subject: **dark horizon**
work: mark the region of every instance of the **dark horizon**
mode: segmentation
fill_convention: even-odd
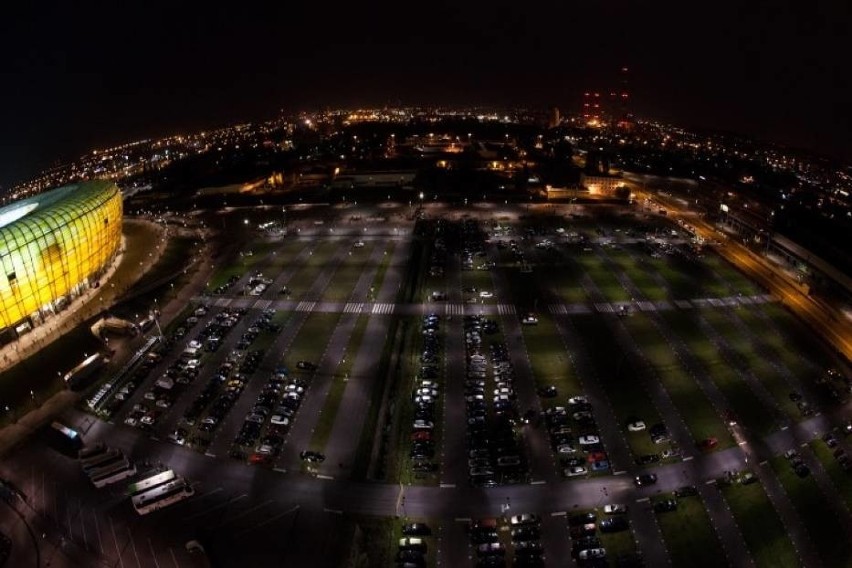
[[[502,2],[431,5],[412,16],[399,13],[393,4],[372,7],[368,13],[350,5],[324,11],[312,6],[266,6],[236,11],[231,4],[211,2],[201,8],[147,5],[138,11],[109,5],[49,8],[46,15],[26,6],[6,9],[0,33],[3,123],[0,139],[0,184],[8,185],[24,180],[53,163],[70,161],[93,148],[275,116],[278,110],[406,104],[560,107],[565,114],[579,111],[582,91],[617,88],[619,67],[629,66],[634,113],[689,128],[721,129],[851,162],[848,134],[852,129],[852,86],[844,79],[850,66],[844,52],[852,8],[838,0],[822,0],[805,7],[789,2],[744,7],[729,1],[711,12],[689,11],[673,1],[640,8],[615,0],[605,5],[559,6],[544,10]]]

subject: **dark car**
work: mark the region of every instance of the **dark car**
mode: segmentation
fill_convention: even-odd
[[[648,473],[644,474],[641,474],[635,477],[634,482],[636,486],[640,487],[652,485],[657,482],[657,475],[652,473]]]
[[[524,526],[511,530],[511,537],[513,541],[523,541],[538,540],[540,537],[540,529],[532,524],[531,526]]]
[[[325,460],[325,456],[319,452],[309,451],[302,451],[300,454],[300,458],[305,461],[317,463],[321,463]]]
[[[412,464],[412,470],[416,472],[423,473],[428,473],[437,471],[438,468],[438,464],[429,462],[420,462]]]
[[[638,465],[646,465],[651,463],[655,463],[660,461],[660,456],[657,454],[646,454],[640,456],[635,460]]]
[[[568,522],[569,526],[577,526],[586,524],[595,523],[597,519],[596,515],[592,512],[576,515],[569,517]]]
[[[674,491],[674,495],[679,498],[689,496],[694,496],[698,494],[698,492],[695,486],[684,486],[679,488]]]
[[[419,550],[409,549],[402,549],[397,551],[396,560],[399,565],[412,564],[418,566],[425,566],[425,556],[423,552]]]
[[[424,523],[409,523],[402,526],[402,534],[408,536],[428,536],[432,534],[430,527]]]
[[[537,390],[540,397],[547,398],[555,398],[558,394],[558,390],[556,386],[550,385],[552,386],[543,387]]]
[[[677,508],[677,502],[672,499],[667,499],[665,500],[656,502],[653,507],[654,511],[658,513],[675,511]]]
[[[316,370],[317,366],[313,363],[307,361],[301,360],[297,362],[296,367],[301,370],[307,370],[311,371]]]
[[[470,534],[470,539],[472,543],[477,545],[480,544],[499,541],[499,536],[495,529],[484,527],[472,528]]]
[[[608,533],[624,531],[629,529],[629,523],[626,517],[620,516],[603,519],[599,524],[599,528],[602,533]]]

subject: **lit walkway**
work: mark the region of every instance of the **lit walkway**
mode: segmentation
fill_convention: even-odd
[[[367,314],[380,315],[422,315],[428,313],[436,313],[442,315],[514,315],[518,312],[516,306],[512,304],[460,303],[433,302],[420,304],[405,304],[362,302],[340,302],[273,300],[242,296],[232,297],[211,297],[195,296],[192,302],[208,304],[221,308],[273,309],[279,311]],[[629,311],[668,311],[676,309],[684,310],[711,307],[758,305],[776,301],[773,296],[765,294],[750,296],[735,296],[715,298],[699,298],[688,300],[611,302],[559,304],[551,304],[547,306],[549,313],[557,315],[603,313],[618,313],[623,309]]]

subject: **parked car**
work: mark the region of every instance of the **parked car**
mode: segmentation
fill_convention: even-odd
[[[636,486],[641,487],[655,484],[657,481],[657,475],[652,473],[644,473],[646,474],[641,474],[635,477],[634,482]]]

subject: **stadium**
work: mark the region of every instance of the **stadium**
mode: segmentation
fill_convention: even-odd
[[[41,323],[47,317],[62,310],[76,297],[90,287],[97,287],[119,248],[122,234],[122,198],[119,188],[112,182],[99,180],[65,186],[11,204],[0,209],[0,302],[0,344],[9,342]]]

